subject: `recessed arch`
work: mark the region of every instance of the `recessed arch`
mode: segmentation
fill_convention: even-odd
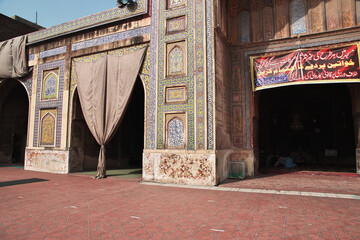
[[[133,168],[140,169],[142,165],[142,155],[144,147],[145,131],[144,114],[145,116],[145,84],[139,75],[133,89],[127,108],[121,121],[110,142],[106,146],[106,158],[107,170],[116,169]],[[69,135],[70,157],[69,162],[70,172],[87,171],[95,171],[97,166],[99,146],[87,126],[83,115],[76,86],[72,94],[72,103],[70,107],[70,130]]]
[[[1,81],[0,90],[0,163],[10,163],[24,165],[25,151],[28,139],[28,125],[29,107],[30,97],[25,84],[19,80],[10,79]]]

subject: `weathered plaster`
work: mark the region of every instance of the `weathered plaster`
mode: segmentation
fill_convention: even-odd
[[[26,149],[25,154],[25,158],[24,169],[27,170],[40,171],[45,172],[60,173],[65,174],[69,173],[68,167],[69,157],[69,152],[65,150],[65,151],[60,150],[48,149]]]
[[[152,152],[144,152],[143,157],[143,181],[153,181],[167,183],[178,183],[194,185],[207,185],[211,186],[216,185],[216,178],[215,154],[211,153],[198,153],[173,151]]]

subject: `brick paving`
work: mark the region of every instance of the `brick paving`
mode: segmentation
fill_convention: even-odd
[[[268,194],[172,187],[142,184],[134,180],[111,178],[96,180],[88,177],[72,175],[61,175],[26,171],[16,168],[0,168],[0,239],[197,239],[360,239],[360,200],[351,199],[313,197]],[[359,181],[357,177],[336,176],[338,181],[344,183],[344,191],[339,191],[337,184],[332,190],[332,184],[328,183],[327,191],[355,194],[359,193],[360,183],[356,189],[354,181]],[[266,176],[260,179],[264,183],[257,183],[252,179],[228,184],[251,184],[265,188]],[[294,175],[288,174],[287,182],[307,181],[308,176],[301,175],[302,179],[292,180]],[[318,183],[313,179],[313,185]]]

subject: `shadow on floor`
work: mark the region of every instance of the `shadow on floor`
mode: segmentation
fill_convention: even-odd
[[[44,179],[35,178],[31,178],[29,179],[14,180],[12,181],[0,182],[0,187],[4,187],[18,185],[32,183],[48,181],[50,180]]]
[[[131,179],[140,179],[142,176],[142,169],[140,168],[133,168],[129,169],[117,169],[107,170],[106,172],[106,176],[111,177],[115,177]],[[80,174],[96,176],[97,172],[98,171],[89,171],[87,172],[76,172],[76,174]]]

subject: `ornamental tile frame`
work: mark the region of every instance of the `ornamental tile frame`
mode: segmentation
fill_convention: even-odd
[[[40,112],[40,122],[39,120],[40,126],[39,125],[40,133],[39,131],[40,138],[40,146],[53,147],[55,146],[56,126],[57,110],[58,109],[55,108],[51,109],[41,109]]]
[[[108,23],[116,21],[123,20],[133,17],[146,14],[148,11],[148,0],[137,0],[137,5],[135,10],[132,10],[126,7],[124,8],[118,8],[118,7],[81,18],[68,22],[45,29],[28,34],[28,43],[38,42],[47,39],[53,38],[62,35],[86,29]]]
[[[193,22],[194,8],[193,1],[188,1],[187,7],[176,8],[175,10],[169,11],[165,11],[167,8],[167,1],[160,1],[160,4],[158,8],[159,12],[158,51],[158,71],[157,104],[158,108],[157,113],[157,149],[163,149],[165,140],[164,131],[164,113],[178,111],[183,111],[187,113],[188,130],[187,149],[191,150],[195,150],[195,135],[194,131],[195,127],[194,122],[195,117],[194,114],[194,63],[194,38],[193,34],[194,27],[191,23]],[[160,63],[166,62],[166,44],[176,43],[180,40],[185,40],[185,46],[187,53],[186,65],[184,67],[186,68],[187,76],[182,76],[170,78],[166,78],[166,66]],[[164,92],[165,86],[178,85],[180,84],[188,84],[188,100],[187,104],[178,104],[166,105],[164,101]],[[188,31],[170,35],[166,35],[166,19],[186,14],[188,17]]]
[[[185,149],[186,147],[187,131],[187,121],[186,112],[167,112],[169,113],[165,113],[164,120],[165,132],[166,140],[164,146],[165,148],[170,149]]]
[[[57,109],[56,120],[56,128],[55,143],[53,147],[60,148],[61,140],[62,117],[63,101],[64,78],[65,66],[65,60],[57,60],[59,61],[50,62],[38,65],[37,82],[36,97],[35,114],[34,129],[34,133],[33,146],[36,147],[40,146],[40,111],[43,109],[50,109],[55,108]],[[57,68],[59,69],[58,90],[58,99],[53,99],[46,101],[41,101],[42,87],[42,83],[44,75],[43,72],[49,70],[55,69]]]
[[[166,30],[167,34],[172,34],[184,31],[186,31],[187,25],[186,15],[182,15],[184,16],[173,17],[175,18],[170,18],[166,20]]]
[[[158,93],[157,100],[157,111],[156,128],[157,132],[156,145],[156,149],[162,149],[164,144],[163,127],[163,113],[174,111],[187,111],[188,120],[188,137],[187,150],[214,149],[213,100],[213,62],[212,58],[214,49],[212,45],[213,41],[212,16],[212,0],[198,0],[196,1],[188,1],[181,7],[169,9],[167,5],[168,1],[154,1],[152,8],[158,11],[153,10],[152,17],[152,24],[158,24],[159,28],[158,33],[152,30],[151,39],[151,47],[154,49],[152,57],[155,63],[159,63],[156,67],[152,65],[152,72],[153,81],[157,82],[157,89]],[[187,54],[187,76],[168,76],[164,78],[166,69],[161,63],[165,62],[167,53],[166,44],[174,43],[182,40],[186,40]],[[175,104],[167,105],[164,101],[164,88],[179,84],[187,84],[188,88],[188,104]],[[169,35],[168,33],[166,20],[175,18],[187,15],[187,27],[186,32],[181,32]]]
[[[214,90],[213,77],[214,65],[213,58],[215,55],[213,46],[214,42],[213,23],[213,8],[211,0],[206,0],[206,39],[206,46],[207,78],[207,118],[207,150],[215,150],[215,143],[214,145],[215,139],[214,134],[215,130],[214,125]]]

